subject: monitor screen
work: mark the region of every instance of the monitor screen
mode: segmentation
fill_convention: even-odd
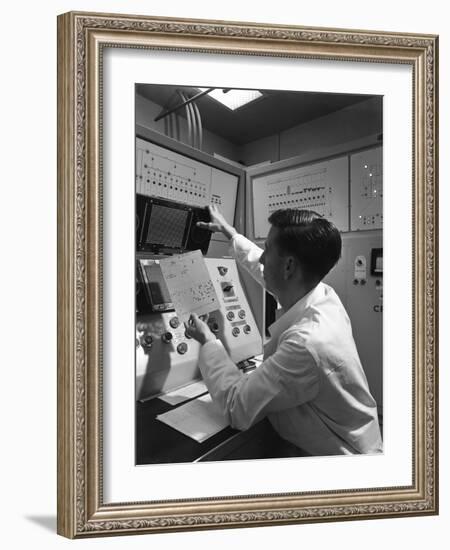
[[[188,234],[188,230],[190,223],[191,212],[185,209],[173,208],[172,207],[158,204],[152,204],[146,239],[146,243],[153,245],[157,245],[168,248],[183,248]]]
[[[160,267],[158,262],[154,260],[148,260],[142,259],[140,262],[147,291],[148,292],[152,308],[155,311],[166,311],[169,309],[173,309],[172,301]]]

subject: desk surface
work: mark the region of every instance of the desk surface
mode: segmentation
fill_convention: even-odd
[[[158,420],[156,416],[173,409],[180,405],[173,406],[157,398],[145,402],[136,402],[136,465],[206,461],[256,459],[261,458],[277,458],[299,456],[306,456],[302,451],[280,438],[273,429],[266,418],[243,433],[229,426],[202,443],[196,441]]]
[[[174,409],[179,405],[173,406],[157,398],[144,402],[136,402],[136,465],[147,464],[193,462],[219,445],[238,432],[230,427],[226,428],[202,443],[196,441],[158,420],[156,416]]]

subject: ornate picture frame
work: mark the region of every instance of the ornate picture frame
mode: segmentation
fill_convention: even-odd
[[[438,172],[438,37],[432,35],[312,28],[246,23],[71,12],[58,16],[58,533],[70,538],[185,530],[425,515],[438,514],[438,274]],[[275,59],[291,58],[329,60],[346,62],[403,64],[412,68],[413,89],[412,122],[412,267],[412,343],[412,483],[408,485],[366,488],[191,498],[153,499],[150,489],[147,502],[105,502],[103,496],[105,480],[103,473],[103,298],[103,198],[102,112],[103,56],[105,48],[128,48],[152,51],[193,52],[201,54],[264,56]]]

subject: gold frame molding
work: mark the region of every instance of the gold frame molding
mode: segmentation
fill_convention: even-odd
[[[438,309],[438,213],[437,135],[438,95],[438,36],[365,31],[122,15],[71,12],[58,16],[58,528],[58,533],[71,538],[94,536],[220,528],[438,514]],[[409,64],[413,69],[413,347],[413,482],[412,486],[322,492],[133,503],[104,504],[102,500],[102,208],[101,99],[103,47],[123,47],[221,53]]]

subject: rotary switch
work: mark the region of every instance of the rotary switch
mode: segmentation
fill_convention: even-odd
[[[175,329],[176,328],[178,327],[180,323],[178,317],[174,316],[176,317],[171,318],[169,322],[170,326]]]
[[[185,342],[181,342],[183,343],[178,344],[177,348],[177,352],[180,354],[184,354],[187,352],[188,348],[187,344]]]
[[[161,337],[163,342],[168,344],[169,343],[172,341],[173,337],[172,333],[170,332],[165,332]]]
[[[212,332],[216,334],[217,333],[219,332],[219,324],[216,320],[215,318],[210,318],[208,324],[209,327]]]
[[[153,341],[153,337],[149,334],[145,334],[142,339],[142,344],[144,348],[148,349],[152,347]]]

